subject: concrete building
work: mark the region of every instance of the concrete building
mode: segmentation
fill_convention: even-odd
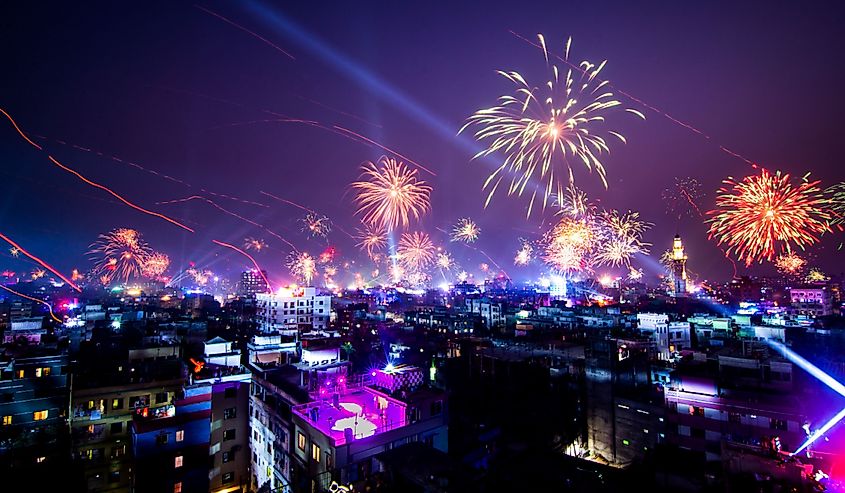
[[[255,269],[251,269],[241,273],[240,279],[237,285],[237,295],[244,297],[252,297],[259,293],[266,293],[269,289],[265,279],[266,271],[259,271]]]
[[[286,335],[295,335],[300,331],[306,329],[326,329],[329,323],[331,308],[331,295],[319,295],[314,287],[295,287],[290,289],[283,288],[274,293],[260,293],[256,294],[257,310],[257,319],[261,332],[266,334],[279,333]]]
[[[292,472],[292,486],[294,491],[327,491],[332,483],[353,484],[378,471],[379,463],[375,458],[377,454],[409,442],[420,442],[442,451],[447,451],[448,445],[445,394],[424,387],[425,375],[421,369],[412,367],[390,367],[377,371],[358,382],[335,381],[332,386],[321,388],[310,402],[293,407],[293,428],[291,454],[293,459]]]
[[[503,303],[492,301],[486,298],[467,298],[465,301],[467,311],[471,313],[480,315],[485,324],[488,329],[499,327],[505,323],[505,316]]]
[[[241,363],[241,352],[232,348],[233,343],[218,336],[204,343],[204,359],[205,363],[210,365],[231,366],[238,367]]]
[[[133,465],[129,452],[130,438],[129,434],[130,424],[135,415],[146,416],[166,415],[172,408],[173,398],[182,388],[186,380],[186,371],[182,363],[175,359],[158,359],[130,362],[103,355],[99,360],[91,360],[90,367],[80,368],[75,372],[71,398],[71,414],[70,418],[73,453],[79,468],[83,471],[88,491],[113,492],[128,492],[133,480]]]
[[[655,342],[658,352],[658,358],[662,360],[668,360],[674,358],[677,353],[684,349],[691,347],[691,330],[689,322],[670,322],[668,315],[664,314],[646,313],[637,314],[638,328],[642,334],[647,335]]]
[[[5,471],[9,474],[41,474],[60,469],[67,464],[66,448],[68,443],[67,429],[68,383],[68,360],[66,355],[41,351],[42,355],[4,356],[0,359],[0,471]]]
[[[826,286],[808,286],[804,287],[794,287],[790,289],[790,298],[792,311],[796,314],[816,317],[829,315],[833,313],[833,307],[831,293]]]

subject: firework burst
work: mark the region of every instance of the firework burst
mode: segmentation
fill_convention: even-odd
[[[534,249],[530,242],[525,240],[521,240],[521,247],[516,253],[514,257],[514,264],[520,266],[524,266],[529,264],[533,259],[534,253]]]
[[[648,254],[649,244],[642,241],[642,234],[652,225],[640,220],[638,213],[629,211],[623,214],[615,211],[605,211],[599,218],[602,235],[601,241],[595,255],[595,263],[602,265],[617,266],[624,265],[630,267],[631,258],[636,254]]]
[[[364,223],[379,229],[390,231],[400,226],[407,227],[412,219],[417,220],[426,212],[430,210],[430,195],[432,188],[417,178],[417,171],[409,168],[401,162],[384,156],[376,163],[368,162],[362,167],[364,180],[352,183],[352,187],[357,191],[356,202],[358,207],[356,213],[361,215]]]
[[[629,267],[629,272],[627,278],[631,281],[640,281],[643,277],[644,274],[642,269],[636,269],[632,267]]]
[[[725,180],[717,198],[717,209],[708,213],[713,216],[710,220],[709,236],[717,239],[718,245],[727,244],[727,253],[733,253],[748,266],[755,261],[772,260],[778,253],[790,253],[795,246],[801,249],[816,242],[822,234],[830,230],[830,222],[835,216],[828,208],[828,202],[818,187],[818,181],[810,182],[805,175],[798,184],[793,185],[789,174],[771,173],[763,169],[760,174],[746,177],[739,181],[729,178]]]
[[[311,212],[309,212],[301,221],[303,225],[302,230],[313,238],[325,238],[331,231],[331,220],[326,216]]]
[[[210,270],[206,269],[193,268],[189,268],[186,272],[188,276],[192,278],[196,286],[206,286],[210,280],[214,277],[214,273]]]
[[[805,277],[805,281],[809,283],[826,282],[831,278],[818,268],[815,267],[810,269]]]
[[[146,277],[153,279],[160,279],[169,266],[170,264],[170,259],[168,255],[158,252],[153,252],[147,258],[142,267],[141,274]]]
[[[570,160],[580,162],[591,171],[595,170],[606,187],[605,168],[600,158],[602,154],[609,153],[610,148],[600,126],[609,110],[621,105],[609,89],[609,82],[598,78],[607,61],[595,65],[587,61],[580,62],[579,69],[568,68],[562,71],[557,65],[550,64],[544,38],[540,34],[539,38],[550,75],[548,81],[540,87],[532,86],[519,72],[497,72],[516,87],[514,94],[500,97],[496,106],[479,110],[469,117],[461,132],[472,125],[478,127],[473,136],[480,141],[486,141],[487,147],[473,157],[477,158],[503,152],[506,160],[485,180],[484,189],[489,190],[485,206],[489,203],[502,181],[509,175],[508,195],[522,196],[528,190],[531,195],[528,210],[529,217],[539,192],[543,207],[547,205],[549,199],[562,196],[564,179],[569,183],[575,180]],[[618,132],[604,129],[604,133],[625,143],[625,138]],[[565,47],[564,62],[568,64],[571,37]],[[627,111],[645,119],[644,114],[628,108]]]
[[[19,258],[20,254],[20,250],[19,249],[15,247],[11,247],[9,250],[10,255],[15,258]]]
[[[434,263],[436,249],[428,234],[423,232],[415,232],[411,233],[404,233],[401,237],[396,252],[400,263],[405,270],[409,273],[422,271]]]
[[[480,229],[475,222],[468,218],[461,218],[453,228],[450,237],[451,241],[456,242],[472,243],[476,241],[480,233]]]
[[[152,250],[142,238],[140,233],[134,229],[120,228],[99,236],[97,241],[92,244],[88,253],[95,262],[94,273],[103,276],[108,276],[109,280],[114,279],[119,279],[125,282],[132,278],[143,276],[143,269],[152,254]]]
[[[305,285],[310,286],[314,277],[317,275],[317,264],[315,258],[306,252],[294,252],[288,257],[287,266],[293,276],[302,281]]]
[[[542,260],[555,271],[562,274],[568,274],[591,271],[593,259],[592,253],[599,239],[599,231],[596,224],[592,221],[584,219],[576,219],[564,216],[552,229],[545,234],[541,241],[543,249]]]
[[[564,191],[562,196],[558,198],[557,204],[559,208],[557,215],[568,215],[572,217],[583,217],[595,214],[597,208],[589,199],[586,192],[578,188],[571,182]]]
[[[775,261],[775,265],[777,269],[781,274],[791,276],[800,275],[807,263],[805,259],[794,253],[786,253],[788,254],[783,254],[777,257]]]
[[[457,268],[457,264],[453,257],[450,253],[446,252],[441,252],[436,255],[435,264],[445,278],[446,273],[452,272]]]
[[[364,225],[364,229],[359,229],[355,238],[357,240],[356,247],[360,248],[366,251],[368,256],[372,258],[379,252],[380,252],[387,246],[387,236],[385,230],[381,228],[368,225]]]
[[[266,242],[262,239],[249,237],[245,239],[243,246],[244,250],[252,250],[257,252],[261,251],[268,246]]]

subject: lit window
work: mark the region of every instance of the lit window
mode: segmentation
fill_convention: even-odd
[[[12,423],[12,416],[10,415],[4,415],[2,419],[2,423],[4,426],[13,424]]]
[[[181,493],[182,491],[182,482],[177,482],[176,484],[175,482],[173,489],[173,493]]]
[[[46,459],[46,457],[45,456],[41,456],[36,458],[36,463],[43,463]]]
[[[177,430],[176,435],[176,442],[180,442],[184,440],[184,430]]]
[[[300,450],[304,451],[305,449],[306,443],[306,439],[305,435],[300,432],[299,434],[298,432],[298,437],[297,445]]]
[[[18,370],[17,373],[17,378],[24,378],[25,374],[25,371],[23,370]]]
[[[44,410],[40,411],[37,411],[33,413],[33,418],[35,421],[46,420],[48,417],[48,410]]]
[[[183,456],[180,455],[175,457],[174,466],[175,468],[179,468],[182,467],[183,463]]]
[[[320,458],[320,447],[317,445],[312,443],[312,459],[319,462]]]

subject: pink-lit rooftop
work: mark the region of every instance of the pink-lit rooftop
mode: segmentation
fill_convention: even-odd
[[[321,390],[319,398],[312,402],[294,407],[293,412],[327,436],[331,437],[336,445],[342,445],[351,439],[358,440],[406,425],[406,408],[405,404],[378,391],[367,387],[353,388],[344,388],[338,392],[336,388],[331,392],[325,389]]]

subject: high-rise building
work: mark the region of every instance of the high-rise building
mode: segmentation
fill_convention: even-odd
[[[274,293],[260,293],[256,294],[257,312],[257,318],[261,331],[265,333],[287,333],[293,336],[299,329],[310,328],[319,330],[328,328],[331,308],[331,296],[318,294],[315,287],[294,287],[281,289]]]
[[[677,297],[682,297],[686,295],[687,291],[687,275],[685,267],[687,259],[682,241],[680,235],[675,235],[673,242],[671,264],[672,286],[672,296]]]
[[[266,271],[259,271],[255,269],[251,269],[241,273],[241,276],[238,284],[237,291],[238,295],[243,296],[253,296],[259,293],[266,293],[268,290],[267,282],[265,281]]]

